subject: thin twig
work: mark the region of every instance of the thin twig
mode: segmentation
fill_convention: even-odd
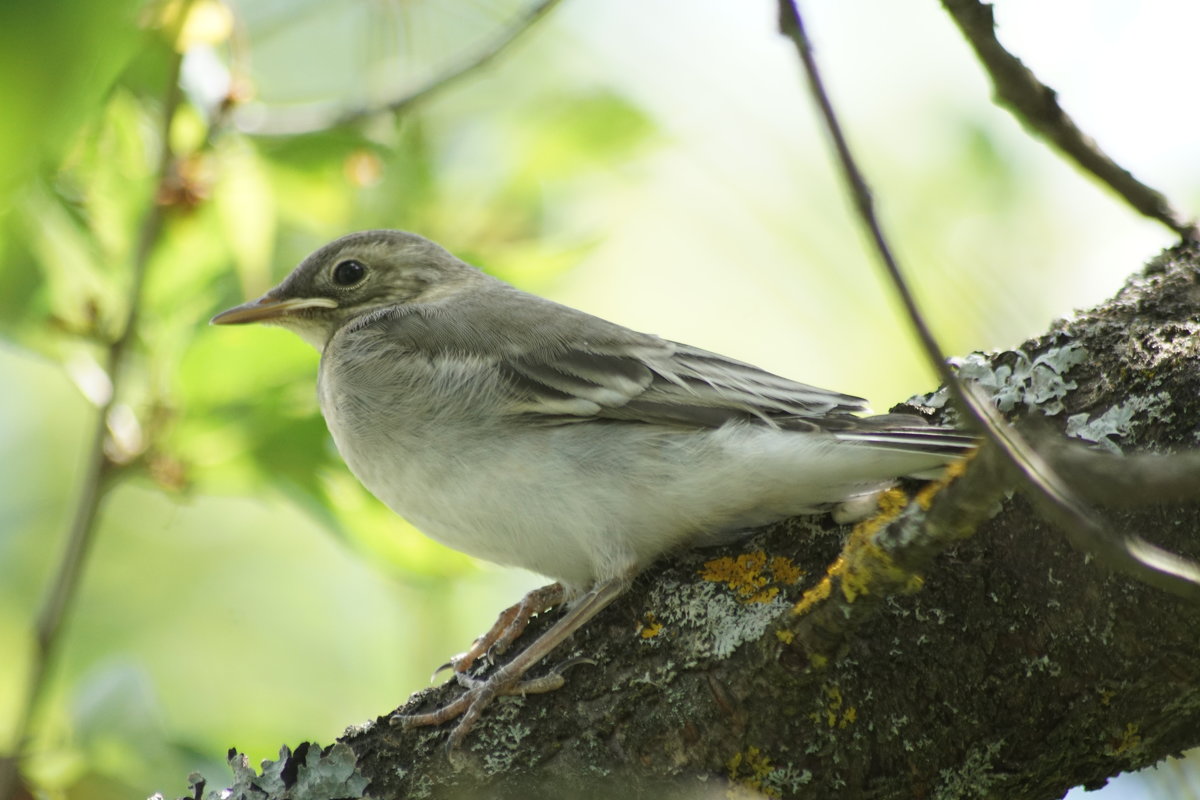
[[[1077,492],[1096,505],[1115,507],[1135,507],[1159,503],[1200,502],[1200,451],[1181,452],[1168,454],[1148,453],[1120,454],[1088,448],[1058,440],[1043,448],[1054,469],[1061,474],[1070,474]]]
[[[837,153],[838,160],[860,218],[899,297],[928,358],[944,382],[989,443],[999,449],[1018,472],[1036,499],[1067,532],[1074,545],[1101,558],[1111,567],[1118,568],[1147,583],[1194,600],[1200,600],[1200,565],[1158,548],[1136,536],[1120,536],[1101,522],[1019,432],[1000,417],[992,404],[959,382],[946,362],[943,352],[925,321],[882,230],[869,189],[853,157],[822,80],[795,0],[779,0],[780,31],[792,41],[805,68],[811,89]]]
[[[119,397],[120,374],[126,352],[136,336],[146,274],[150,256],[163,228],[166,211],[158,196],[162,187],[169,181],[174,159],[170,146],[169,131],[172,120],[181,100],[179,81],[183,53],[175,52],[169,65],[160,129],[161,146],[155,191],[143,218],[133,259],[127,311],[120,334],[106,349],[103,366],[112,383],[109,396],[98,409],[88,449],[85,476],[58,568],[42,602],[35,624],[34,648],[28,673],[26,693],[16,715],[14,753],[0,759],[0,800],[10,800],[16,796],[20,763],[25,753],[34,713],[44,693],[64,621],[77,594],[87,557],[95,537],[97,514],[102,499],[120,468],[106,453],[109,416]],[[189,0],[180,11],[179,24],[185,19],[191,4]]]
[[[427,99],[463,78],[470,73],[490,63],[559,4],[562,0],[541,0],[532,5],[508,28],[474,53],[430,79],[423,85],[389,101],[348,109],[341,109],[334,105],[322,105],[287,111],[272,111],[262,118],[260,109],[238,113],[237,127],[244,133],[251,135],[292,135],[316,132],[347,124],[369,116],[386,112],[398,112]]]
[[[1007,51],[996,38],[993,7],[977,0],[942,0],[942,4],[972,47],[991,78],[997,102],[1008,110],[1026,127],[1051,143],[1067,156],[1107,185],[1137,211],[1164,224],[1185,239],[1200,240],[1200,233],[1194,221],[1189,221],[1175,210],[1164,195],[1140,181],[1101,150],[1095,142],[1083,133],[1059,104],[1054,90],[1043,84],[1021,60]]]
[[[793,0],[779,0],[780,31],[794,43],[805,69],[814,101],[818,106],[838,157],[838,164],[849,187],[856,210],[894,287],[897,292],[924,350],[942,382],[953,386],[955,376],[946,361],[943,351],[927,324],[890,248],[875,210],[872,194],[852,154],[840,124],[824,86],[796,4]]]
[[[1119,534],[1104,523],[1084,502],[1043,455],[1014,427],[1004,420],[997,409],[973,387],[959,384],[957,389],[969,404],[972,414],[982,418],[988,441],[997,444],[1024,478],[1026,485],[1034,490],[1033,499],[1045,514],[1065,530],[1074,547],[1097,556],[1107,566],[1118,568],[1146,583],[1195,601],[1200,601],[1200,564],[1155,546],[1136,534]]]

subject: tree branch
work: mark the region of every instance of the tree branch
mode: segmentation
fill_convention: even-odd
[[[991,78],[998,104],[1008,109],[1027,129],[1048,141],[1083,169],[1092,174],[1140,213],[1163,224],[1187,240],[1200,240],[1200,230],[1176,210],[1164,195],[1141,182],[1102,151],[1092,139],[1084,134],[1058,103],[1056,93],[1042,82],[1016,57],[1007,51],[995,36],[995,22],[992,7],[978,0],[942,0],[942,4],[972,47]]]
[[[388,101],[348,109],[330,105],[313,106],[285,111],[273,110],[262,117],[262,109],[242,110],[236,114],[236,124],[240,131],[249,135],[280,136],[311,133],[352,123],[375,114],[402,111],[437,94],[473,72],[489,64],[558,5],[562,0],[539,0],[526,9],[511,26],[478,50],[432,78],[422,85]]]

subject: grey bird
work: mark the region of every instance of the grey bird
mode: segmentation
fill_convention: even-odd
[[[453,666],[467,691],[456,701],[434,712],[394,718],[405,725],[437,724],[459,717],[449,745],[457,746],[495,695],[557,688],[561,675],[523,682],[525,672],[625,590],[634,576],[670,550],[729,541],[747,529],[790,516],[837,511],[860,516],[899,476],[927,476],[974,447],[975,439],[954,429],[928,426],[916,416],[861,417],[865,400],[795,382],[734,359],[631,329],[518,290],[486,274],[421,236],[401,231],[379,230],[349,234],[317,250],[265,296],[214,316],[213,324],[265,322],[291,329],[322,352],[318,382],[319,404],[340,454],[365,488],[427,535],[471,556],[536,571],[557,581],[509,609]],[[482,681],[465,672],[484,653],[501,651],[521,633],[530,616],[566,600],[568,610],[553,627]]]

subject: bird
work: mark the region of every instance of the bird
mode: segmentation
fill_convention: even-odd
[[[517,289],[458,258],[421,235],[393,229],[350,233],[316,250],[265,295],[215,315],[212,324],[268,323],[290,329],[321,352],[316,394],[330,433],[347,467],[371,493],[424,534],[454,549],[494,563],[525,568],[554,580],[502,613],[494,626],[451,664],[465,692],[432,713],[393,715],[394,725],[439,725],[456,719],[447,747],[458,748],[495,696],[554,690],[564,682],[560,669],[534,680],[524,677],[529,670],[627,589],[633,578],[672,551],[733,541],[750,529],[794,515],[832,513],[848,519],[868,514],[876,497],[903,476],[930,477],[975,447],[975,438],[957,429],[930,425],[914,414],[868,415],[864,399],[793,381],[736,359],[632,329]],[[543,634],[483,679],[466,673],[480,657],[501,655],[523,632],[531,617],[562,604],[566,612]]]

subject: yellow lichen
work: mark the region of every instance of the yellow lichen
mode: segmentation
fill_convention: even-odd
[[[830,596],[832,589],[832,582],[830,577],[826,576],[812,588],[808,589],[797,603],[792,607],[792,613],[797,616],[805,614],[814,606]]]
[[[743,603],[768,603],[778,595],[780,590],[776,584],[793,584],[805,573],[789,559],[781,556],[768,559],[764,552],[758,551],[733,557],[722,557],[705,562],[699,574],[702,579],[725,584]]]
[[[827,684],[822,688],[826,698],[826,705],[818,711],[813,712],[808,716],[813,722],[819,724],[823,722],[830,728],[844,729],[857,721],[857,708],[853,706],[845,706],[845,700],[839,687],[834,684]]]
[[[914,591],[920,587],[921,579],[900,567],[889,554],[875,544],[874,537],[876,533],[899,516],[908,503],[908,497],[896,488],[884,493],[880,500],[880,513],[858,524],[851,533],[840,557],[827,571],[829,577],[837,577],[845,600],[852,603],[860,597],[875,592],[881,583],[888,586],[901,585],[905,591]]]
[[[825,577],[805,593],[792,609],[794,615],[806,614],[831,595],[836,584],[846,602],[852,603],[864,595],[897,592],[910,593],[919,590],[923,584],[923,578],[898,565],[891,555],[875,543],[875,535],[900,515],[910,502],[908,496],[899,489],[891,489],[881,495],[878,504],[880,512],[854,526],[840,554],[827,568]]]
[[[734,754],[726,763],[729,776],[737,787],[752,790],[768,797],[780,797],[778,790],[765,784],[765,780],[774,769],[773,763],[756,747],[750,746],[745,751]],[[742,798],[748,795],[732,792],[726,796],[732,798]]]
[[[940,478],[927,484],[918,491],[915,497],[916,501],[923,510],[928,510],[932,504],[933,498],[942,490],[965,472],[968,461],[973,458],[976,451],[972,451],[966,458],[950,463],[945,469]]]
[[[1118,739],[1110,741],[1108,750],[1110,755],[1115,756],[1119,756],[1136,749],[1140,748],[1142,744],[1142,738],[1140,735],[1140,727],[1134,723],[1128,723],[1121,735]]]
[[[854,603],[861,595],[871,594],[876,585],[882,577],[893,575],[900,571],[891,556],[874,544],[870,537],[870,533],[855,531],[847,545],[843,561],[843,567],[839,574],[842,593],[847,602]]]
[[[771,558],[769,567],[773,581],[777,583],[796,584],[805,573],[805,571],[795,564],[788,558],[784,556],[776,556]]]
[[[726,584],[728,588],[744,600],[748,600],[754,596],[767,584],[768,580],[761,572],[766,563],[766,556],[762,551],[731,557],[723,557],[711,560],[705,563],[700,573],[702,579]]]
[[[909,501],[908,496],[901,490],[897,488],[891,488],[882,493],[877,502],[878,512],[864,522],[871,522],[876,529],[897,516],[901,513]]]
[[[839,716],[839,712],[844,702],[840,689],[835,685],[825,685],[824,692],[828,701],[824,710],[826,721],[828,727],[836,727]]]
[[[791,644],[796,636],[791,630],[781,629],[775,632],[775,635],[778,640],[785,644]]]
[[[652,612],[646,612],[643,617],[638,626],[638,634],[643,639],[650,639],[658,635],[663,629],[663,624],[659,622]]]

